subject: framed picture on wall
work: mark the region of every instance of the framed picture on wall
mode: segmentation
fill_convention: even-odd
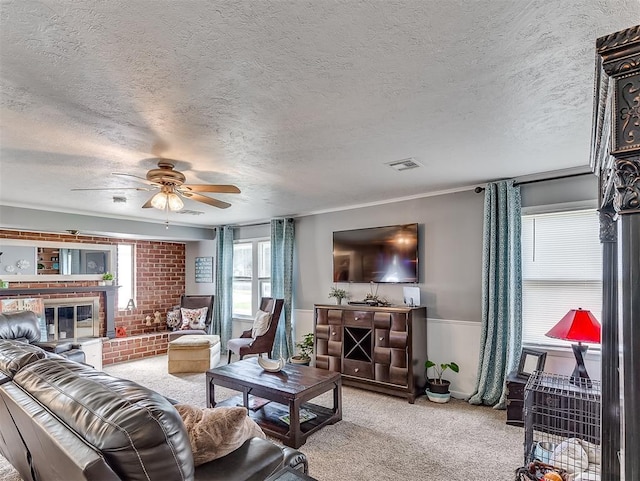
[[[86,252],[86,268],[87,274],[102,274],[106,272],[106,256],[104,252]]]
[[[547,352],[523,347],[518,368],[517,376],[526,379],[528,379],[533,372],[537,370],[540,371],[544,370],[544,366],[546,361]]]
[[[213,257],[195,257],[195,283],[213,283]]]

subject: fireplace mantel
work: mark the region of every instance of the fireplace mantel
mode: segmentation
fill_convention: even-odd
[[[48,287],[12,288],[0,289],[0,297],[4,297],[26,295],[51,294],[55,294],[89,292],[104,292],[105,296],[105,302],[104,306],[105,310],[106,332],[106,336],[110,338],[115,338],[115,297],[116,289],[120,286],[79,286],[77,287],[69,286],[63,287]]]

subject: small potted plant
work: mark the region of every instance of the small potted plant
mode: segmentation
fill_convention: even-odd
[[[347,298],[348,296],[346,291],[335,286],[330,289],[329,298],[336,298],[336,301],[339,306],[342,302],[342,299]]]
[[[104,283],[104,285],[112,285],[113,283],[114,278],[113,274],[107,272],[102,275],[102,279]]]
[[[437,364],[430,360],[425,361],[425,370],[427,377],[427,386],[426,393],[429,399],[434,402],[443,403],[448,402],[450,398],[450,390],[449,392],[450,381],[442,378],[444,372],[447,368],[456,373],[459,373],[459,366],[454,362]],[[429,379],[428,370],[433,368],[435,372],[435,377]]]
[[[301,342],[296,343],[296,346],[299,350],[299,354],[291,357],[290,362],[296,364],[309,365],[313,351],[314,339],[314,333],[307,333],[303,338]]]

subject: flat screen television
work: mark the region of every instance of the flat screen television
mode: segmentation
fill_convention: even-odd
[[[333,232],[333,282],[378,283],[418,283],[418,223],[398,225]]]

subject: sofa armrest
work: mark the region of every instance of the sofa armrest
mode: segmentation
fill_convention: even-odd
[[[251,338],[252,336],[252,329],[248,329],[248,330],[243,331],[241,335],[240,334],[240,338]]]
[[[294,469],[302,471],[304,474],[308,474],[308,461],[305,455],[301,452],[289,447],[282,447],[284,457],[283,464],[286,468],[288,466]]]
[[[199,466],[195,470],[195,481],[262,481],[283,467],[284,452],[282,448],[271,441],[259,438],[252,438],[244,443],[240,448],[225,456]]]
[[[33,342],[32,344],[48,352],[51,352],[56,354],[60,354],[64,352],[72,350],[72,342],[64,341],[50,341],[52,342],[44,341],[39,341],[37,342]]]

